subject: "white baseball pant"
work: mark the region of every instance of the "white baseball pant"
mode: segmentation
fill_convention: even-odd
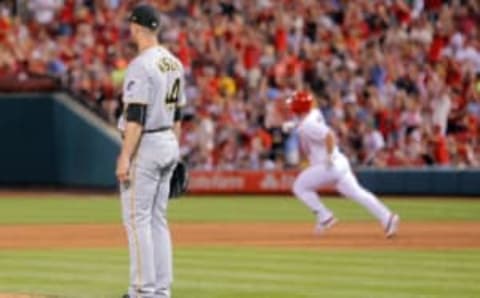
[[[310,210],[315,213],[320,221],[330,218],[334,214],[321,201],[317,192],[321,188],[327,186],[332,186],[341,194],[346,197],[351,199],[366,208],[373,216],[377,218],[384,227],[387,225],[391,212],[379,199],[360,185],[353,174],[348,161],[343,154],[338,154],[334,160],[332,165],[322,164],[316,164],[309,167],[300,173],[293,185],[293,192],[297,198],[303,202]]]
[[[172,251],[170,234],[166,218],[170,180],[175,164],[179,157],[178,143],[172,131],[143,134],[136,156],[132,162],[130,175],[131,179],[129,184],[120,186],[121,194],[123,221],[126,229],[129,247],[130,263],[130,279],[129,296],[133,298],[170,298],[170,286],[172,282]]]

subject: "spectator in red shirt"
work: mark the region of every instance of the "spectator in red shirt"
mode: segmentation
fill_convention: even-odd
[[[145,0],[158,6],[164,14],[160,36],[161,41],[179,56],[187,71],[187,91],[189,118],[198,121],[197,109],[201,108],[208,114],[215,126],[215,135],[208,140],[217,150],[200,150],[194,142],[188,142],[186,151],[196,166],[205,161],[211,169],[214,165],[214,154],[226,151],[229,157],[218,163],[225,167],[246,166],[249,154],[257,155],[251,160],[259,160],[260,151],[252,150],[250,133],[259,123],[272,139],[272,145],[267,146],[267,138],[255,136],[266,147],[273,147],[269,166],[285,164],[284,149],[286,140],[293,140],[279,130],[284,117],[277,107],[295,89],[310,89],[321,98],[321,107],[332,127],[339,130],[339,144],[360,163],[362,155],[358,140],[363,139],[358,127],[369,119],[374,119],[388,147],[374,157],[385,165],[418,165],[413,156],[425,151],[429,142],[438,163],[456,165],[455,156],[448,156],[446,139],[439,136],[427,136],[424,132],[433,130],[433,123],[444,125],[448,117],[447,136],[456,148],[464,142],[458,136],[468,131],[472,150],[463,149],[451,152],[471,152],[478,161],[480,136],[470,128],[476,125],[465,121],[465,114],[477,114],[474,102],[480,88],[474,77],[480,72],[480,44],[475,32],[475,21],[480,14],[480,7],[470,0],[457,6],[457,1],[425,0],[359,1],[170,1]],[[38,21],[23,15],[25,22],[6,14],[0,3],[0,75],[12,75],[16,81],[28,79],[28,70],[53,75],[61,79],[65,87],[82,96],[89,104],[103,107],[112,122],[125,70],[120,66],[133,57],[134,49],[125,42],[128,31],[124,21],[127,10],[138,1],[126,0],[112,6],[103,1],[86,1],[64,0],[61,6],[48,7]],[[404,144],[405,136],[420,149],[413,150]],[[57,2],[57,0],[34,0],[36,4]],[[201,132],[196,130],[192,134],[197,135]]]
[[[446,166],[450,164],[450,160],[448,146],[447,137],[443,134],[442,133],[441,127],[437,125],[435,125],[433,130],[433,134],[432,137],[434,161],[436,165]]]

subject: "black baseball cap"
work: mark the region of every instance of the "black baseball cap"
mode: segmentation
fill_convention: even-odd
[[[134,7],[131,14],[128,19],[129,22],[132,22],[152,30],[156,30],[160,24],[160,19],[159,14],[154,7],[147,4],[141,4]]]

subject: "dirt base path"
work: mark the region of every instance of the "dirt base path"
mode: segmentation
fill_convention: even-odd
[[[480,222],[464,223],[402,222],[399,236],[389,241],[383,237],[383,232],[377,224],[372,222],[341,222],[326,234],[321,236],[314,235],[312,231],[312,224],[297,223],[176,223],[171,225],[175,246],[233,246],[323,248],[386,248],[439,249],[470,248],[480,248]],[[0,226],[0,249],[62,248],[126,247],[126,240],[123,228],[120,224],[110,224],[88,225],[20,225]]]

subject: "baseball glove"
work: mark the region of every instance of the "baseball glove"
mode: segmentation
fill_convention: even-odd
[[[188,182],[188,172],[186,164],[182,161],[179,161],[175,167],[170,182],[170,186],[169,199],[177,198],[184,194],[187,190]]]

